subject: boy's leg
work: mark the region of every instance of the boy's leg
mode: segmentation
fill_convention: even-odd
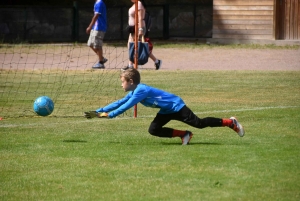
[[[149,56],[153,61],[154,63],[157,59],[156,58],[152,53],[151,51]]]
[[[104,58],[102,52],[102,47],[98,49],[96,49],[92,47],[91,47],[96,54],[97,54],[98,58],[98,62],[95,64],[94,65],[92,68],[97,69],[105,68],[104,63],[108,60]]]
[[[103,64],[104,62],[103,63],[104,60],[102,47],[98,48],[100,49],[96,49],[92,47],[90,48],[97,54],[99,61],[100,64],[102,60]]]
[[[162,60],[158,60],[153,54],[151,51],[149,57],[154,61],[154,65],[157,71],[158,70],[159,70],[162,64]]]
[[[103,52],[102,48],[103,44],[103,39],[105,35],[105,32],[100,31],[96,31],[92,30],[90,34],[90,36],[88,42],[88,46],[97,54],[99,62],[94,65],[93,68],[104,68],[104,64],[107,60],[107,59],[103,57]]]
[[[191,126],[202,129],[202,128],[209,127],[221,127],[222,125],[223,120],[221,118],[209,117],[202,118],[202,119],[197,116],[186,106],[184,106],[177,114],[176,119],[174,119],[185,123]]]
[[[178,114],[176,120],[183,122],[191,126],[202,129],[202,128],[211,127],[228,127],[234,130],[240,137],[244,137],[244,130],[242,126],[237,120],[236,118],[232,117],[228,119],[224,119],[212,117],[207,117],[202,119],[198,117],[186,106],[185,106],[176,114]]]
[[[171,138],[174,137],[180,137],[182,141],[182,145],[188,145],[193,135],[190,131],[183,131],[170,128],[166,127],[162,127],[166,124],[171,120],[174,119],[176,119],[178,115],[178,113],[174,113],[172,114],[157,114],[157,115],[151,123],[148,132],[152,135],[159,137]]]
[[[97,33],[95,45],[96,53],[97,54],[99,59],[99,63],[105,64],[103,63],[105,63],[103,55],[103,48],[102,50],[103,45],[103,41],[105,34],[105,32],[100,31]]]
[[[184,106],[179,112],[170,114],[158,114],[152,122],[149,128],[149,133],[160,137],[172,137],[181,136],[187,131],[182,131],[169,128],[165,127],[163,129],[163,126],[169,122],[171,120],[177,120],[185,123],[191,126],[202,129],[202,128],[211,127],[219,127],[226,126],[230,127],[232,125],[233,121],[232,119],[224,119],[212,117],[207,117],[202,119],[198,117],[186,106]]]
[[[237,121],[233,116],[229,119],[224,119],[212,117],[208,117],[201,119],[194,114],[187,106],[184,106],[179,112],[171,114],[157,114],[153,121],[151,123],[148,132],[152,135],[160,137],[170,138],[175,137],[180,137],[182,140],[182,144],[184,145],[188,144],[191,139],[193,135],[190,131],[182,130],[178,130],[166,127],[162,127],[166,124],[171,120],[177,120],[185,123],[191,126],[202,129],[208,127],[222,127],[226,126],[231,128],[235,131],[242,137],[244,134],[244,129]]]
[[[174,119],[183,122],[191,126],[202,129],[202,128],[209,127],[218,127],[222,126],[222,119],[212,117],[208,117],[201,119],[194,114],[188,107],[184,106],[177,114],[176,118]],[[188,145],[193,135],[193,133],[189,131],[182,131],[173,129],[173,137],[180,137],[182,141],[182,145]],[[181,134],[184,132],[184,135]]]
[[[148,42],[150,54],[149,53],[149,57],[153,60],[154,64],[156,70],[159,70],[160,69],[162,64],[162,60],[157,59],[154,55],[152,49],[153,51],[153,45],[150,39],[151,38],[145,37],[145,42]]]
[[[177,113],[167,114],[159,114],[159,112],[151,123],[149,128],[148,131],[150,134],[155,136],[162,137],[170,138],[175,137],[183,137],[186,133],[188,131],[182,131],[167,127],[162,127],[166,124],[171,120],[176,120],[180,119],[177,117],[180,116],[178,112]]]
[[[172,137],[173,130],[172,128],[164,127],[163,126],[168,123],[171,119],[171,115],[163,115],[158,113],[154,119],[151,123],[149,127],[148,132],[152,135],[159,137],[163,137],[170,138]]]

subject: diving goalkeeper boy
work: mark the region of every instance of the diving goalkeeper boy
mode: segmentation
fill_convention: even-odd
[[[159,137],[171,138],[176,137],[180,137],[182,141],[182,145],[188,145],[193,135],[191,131],[172,129],[174,128],[164,127],[170,120],[175,120],[183,122],[191,126],[201,129],[207,127],[228,127],[232,129],[241,137],[243,137],[245,132],[242,126],[234,116],[228,119],[224,119],[212,117],[199,118],[188,108],[182,99],[178,96],[162,90],[140,83],[140,74],[135,68],[130,68],[120,73],[120,77],[124,91],[130,92],[123,98],[95,111],[84,112],[87,119],[95,117],[104,117],[113,118],[123,113],[130,108],[139,103],[147,107],[160,108],[159,112],[151,123],[148,132],[152,135]]]

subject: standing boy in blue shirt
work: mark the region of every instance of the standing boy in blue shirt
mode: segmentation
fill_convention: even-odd
[[[129,91],[129,93],[123,98],[95,111],[85,112],[85,118],[104,117],[113,118],[123,113],[130,108],[139,103],[147,107],[160,108],[160,109],[156,116],[150,125],[148,132],[152,135],[160,137],[172,138],[173,137],[180,137],[182,141],[182,145],[188,145],[193,135],[192,132],[188,131],[177,130],[172,128],[164,127],[170,120],[177,120],[185,123],[191,126],[201,129],[207,127],[222,127],[226,126],[232,129],[241,137],[243,137],[245,132],[241,124],[237,120],[236,118],[232,117],[228,119],[224,119],[212,117],[207,117],[202,119],[196,116],[186,105],[182,99],[178,96],[162,90],[140,83],[140,74],[135,68],[129,68],[121,73],[120,77],[124,91]]]
[[[101,0],[96,0],[94,6],[94,15],[89,26],[87,28],[85,33],[90,34],[87,44],[98,56],[99,60],[92,68],[97,69],[101,69],[105,68],[104,64],[107,60],[107,59],[103,57],[103,52],[102,48],[103,44],[103,40],[107,29],[107,24],[106,7],[105,3]]]

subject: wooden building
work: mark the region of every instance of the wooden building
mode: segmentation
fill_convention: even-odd
[[[213,0],[213,28],[212,41],[221,43],[226,41],[228,43],[246,41],[261,41],[268,42],[283,40],[300,42],[300,0]]]

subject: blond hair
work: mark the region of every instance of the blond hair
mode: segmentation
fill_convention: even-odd
[[[129,68],[125,70],[121,73],[120,77],[124,77],[125,80],[128,81],[131,79],[132,79],[134,84],[136,84],[136,85],[140,83],[140,75],[139,71],[134,68]]]

